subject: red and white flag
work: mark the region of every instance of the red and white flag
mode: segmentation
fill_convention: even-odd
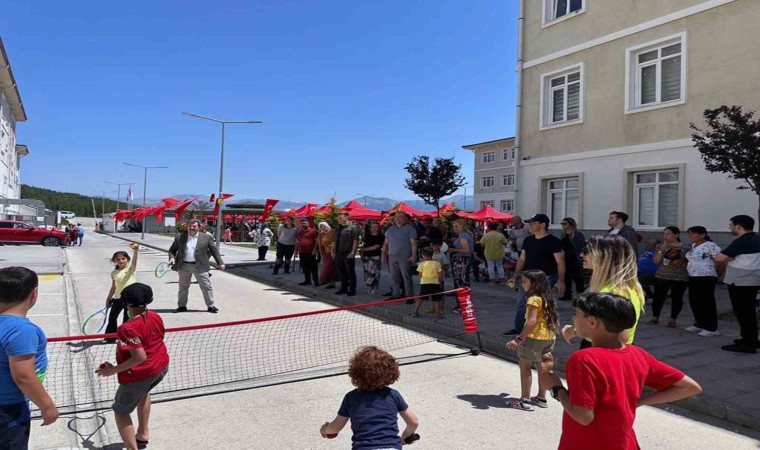
[[[276,204],[277,204],[279,200],[275,199],[267,199],[265,203],[264,211],[261,220],[264,221],[267,219]]]
[[[230,194],[222,193],[220,198],[217,198],[216,200],[214,209],[213,214],[216,217],[218,217],[220,206],[224,201],[225,200],[234,196],[234,194]],[[213,193],[212,196],[212,200],[214,196],[214,194]]]

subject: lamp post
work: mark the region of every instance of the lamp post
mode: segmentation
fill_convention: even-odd
[[[464,210],[466,210],[467,194],[467,188],[469,187],[473,187],[473,185],[466,185],[462,187],[464,188],[464,190],[463,209]],[[474,201],[473,202],[474,204]]]
[[[136,183],[119,183],[107,181],[103,182],[105,183],[119,186],[118,187],[117,192],[117,204],[116,208],[118,212],[120,205],[120,189],[122,185],[133,185]]]
[[[143,207],[147,206],[146,205],[147,177],[148,169],[165,169],[169,166],[145,166],[127,163],[123,163],[123,164],[144,169],[144,178],[143,201]],[[141,229],[142,233],[141,234],[141,240],[144,240],[145,230],[145,217],[143,217]]]
[[[219,189],[217,202],[220,206],[218,210],[216,229],[216,238],[217,242],[221,242],[222,209],[221,204],[223,200],[223,183],[224,161],[225,126],[228,124],[261,124],[263,121],[234,121],[224,120],[208,117],[186,112],[182,112],[183,115],[214,122],[221,124],[221,149],[220,162]]]

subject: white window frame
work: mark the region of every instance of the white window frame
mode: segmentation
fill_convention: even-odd
[[[582,4],[581,8],[573,12],[569,12],[562,17],[556,18],[556,14],[555,10],[556,6],[556,0],[542,0],[542,14],[543,20],[542,29],[564,21],[586,12],[587,0],[582,0]],[[570,0],[568,0],[568,9],[570,5]]]
[[[681,169],[677,166],[645,170],[635,170],[629,171],[632,177],[633,217],[633,227],[641,229],[660,229],[664,227],[673,225],[680,226],[681,218],[681,211],[683,207],[683,197],[681,194],[683,190],[683,174]],[[678,219],[676,224],[672,223],[664,224],[659,224],[659,187],[663,185],[676,185],[679,191],[678,200]],[[654,224],[650,225],[639,225],[639,214],[640,198],[639,191],[643,188],[654,188],[654,197],[653,202],[654,206],[653,217]],[[637,183],[637,175],[642,175],[645,174],[655,174],[655,181],[651,183]],[[678,181],[660,181],[660,173],[673,172],[678,174]]]
[[[514,173],[510,173],[508,174],[503,174],[502,177],[502,187],[509,187],[514,186],[515,182],[515,175]]]
[[[560,217],[557,222],[551,222],[550,225],[560,225],[562,218],[571,216],[567,212],[567,191],[574,190],[578,192],[578,213],[582,215],[582,177],[577,175],[567,175],[569,176],[554,177],[545,179],[546,185],[545,184],[546,190],[545,196],[547,214],[551,220],[552,216]],[[552,193],[562,192],[562,214],[554,214],[552,199]],[[578,182],[578,187],[574,188],[568,188],[566,182],[570,180],[574,180]],[[551,182],[563,181],[564,184],[562,188],[551,188]],[[578,222],[578,217],[574,219]]]
[[[502,150],[502,160],[505,161],[513,161],[515,158],[515,148],[506,148]]]
[[[682,105],[687,102],[688,74],[688,32],[684,32],[669,36],[637,46],[626,49],[625,92],[625,114],[638,113],[668,107]],[[638,59],[640,54],[670,46],[679,43],[681,44],[681,84],[680,89],[681,99],[652,103],[644,105],[640,105],[640,73]],[[654,62],[658,65],[656,95],[658,99],[661,95],[660,76],[660,58]]]
[[[582,124],[585,118],[585,86],[584,75],[585,63],[580,63],[547,73],[541,75],[540,88],[540,104],[539,111],[540,115],[539,130],[546,130],[561,127]],[[578,119],[558,121],[559,122],[552,122],[552,115],[553,109],[551,103],[553,98],[552,94],[551,81],[557,78],[575,73],[579,72],[580,76],[579,105],[579,115]],[[567,96],[565,92],[565,115],[567,114]],[[567,93],[567,83],[564,88]]]
[[[480,207],[481,209],[485,207],[485,206],[489,206],[493,207],[494,205],[494,201],[492,200],[487,200],[485,201],[480,201]]]
[[[481,187],[484,188],[494,188],[495,186],[495,176],[483,176],[481,179]]]
[[[514,209],[514,199],[506,199],[500,201],[500,211],[505,212],[512,212]]]
[[[494,151],[488,151],[482,153],[482,162],[483,164],[487,164],[495,162],[496,159]]]

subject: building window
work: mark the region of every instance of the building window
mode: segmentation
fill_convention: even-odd
[[[678,224],[679,208],[679,171],[675,169],[634,173],[633,195],[634,201],[634,222],[637,226],[659,228]]]
[[[514,209],[514,201],[513,199],[509,199],[507,200],[501,200],[500,204],[500,208],[502,212],[512,212]]]
[[[579,177],[569,177],[571,178],[553,179],[547,181],[548,185],[547,194],[547,208],[549,212],[549,216],[552,224],[560,224],[561,220],[566,217],[579,218],[580,203]]]
[[[541,91],[541,124],[543,128],[568,124],[581,123],[583,119],[583,63],[551,73],[542,76]]]
[[[485,163],[491,163],[495,161],[495,152],[491,151],[492,152],[484,152],[482,155],[482,162]]]
[[[627,111],[632,111],[654,107],[675,105],[685,103],[686,94],[686,33],[627,50],[627,90],[626,97]]]
[[[515,175],[513,174],[505,174],[503,175],[502,176],[502,186],[514,186],[515,182]]]
[[[506,161],[509,160],[514,160],[515,158],[515,151],[514,147],[509,149],[503,149],[502,154],[503,152],[503,157],[502,159]]]
[[[544,24],[547,24],[556,21],[560,19],[569,17],[574,13],[579,13],[584,10],[585,0],[544,0]]]
[[[484,176],[486,177],[482,177],[482,187],[485,188],[491,188],[495,186],[495,177],[493,176]]]
[[[493,207],[494,205],[494,201],[481,201],[480,204],[480,208],[485,208],[483,207],[489,206]]]

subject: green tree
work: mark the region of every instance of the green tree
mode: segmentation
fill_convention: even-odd
[[[329,211],[325,213],[316,212],[314,216],[314,226],[323,221],[328,223],[333,228],[338,226],[338,220],[340,209],[337,205],[335,197],[331,197],[328,202],[329,207]]]
[[[454,193],[465,184],[465,178],[460,175],[461,165],[454,164],[454,158],[435,158],[432,167],[428,156],[416,156],[405,168],[409,175],[405,182],[405,187],[411,191],[426,203],[434,207],[440,212],[440,200]]]
[[[730,106],[723,105],[718,108],[705,110],[703,114],[707,126],[705,130],[699,128],[693,123],[689,124],[693,132],[692,139],[701,156],[707,170],[712,173],[725,173],[731,178],[744,182],[736,188],[740,190],[752,190],[758,197],[758,219],[760,219],[760,120],[754,120],[755,111],[743,112],[741,106]]]

